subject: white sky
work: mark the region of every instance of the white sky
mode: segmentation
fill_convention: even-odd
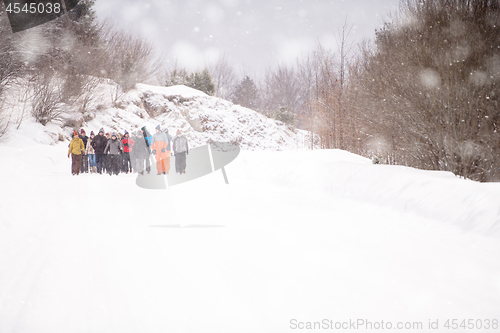
[[[347,15],[348,24],[353,25],[352,36],[353,40],[359,41],[365,38],[373,38],[375,29],[381,26],[390,13],[395,13],[400,0],[220,0],[97,0],[95,8],[100,19],[110,17],[118,26],[149,39],[173,66],[176,60],[180,65],[193,69],[201,69],[208,62],[224,54],[241,74],[246,73],[253,75],[262,74],[265,69],[281,63],[291,64],[302,54],[309,53],[319,40],[324,46],[336,49],[335,34],[342,26]]]

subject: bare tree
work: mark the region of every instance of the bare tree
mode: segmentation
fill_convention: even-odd
[[[229,62],[225,54],[223,54],[217,61],[209,65],[208,68],[212,76],[215,87],[215,96],[228,100],[230,100],[233,92],[237,84],[237,77],[233,68]]]
[[[152,44],[144,40],[133,36],[115,28],[112,23],[108,22],[102,28],[103,40],[106,44],[106,50],[107,56],[105,60],[106,66],[103,75],[113,80],[121,86],[124,91],[132,89],[136,83],[145,82],[156,77],[161,70],[162,62],[154,55],[154,48]]]
[[[349,59],[353,44],[349,40],[352,29],[352,25],[348,27],[347,16],[341,29],[337,33],[337,41],[340,60],[339,77],[340,75],[340,88],[337,95],[338,103],[337,109],[338,111],[337,119],[338,117],[339,147],[342,149],[346,149],[348,145],[346,138],[346,130],[348,129],[351,122],[348,114],[346,102],[344,96],[346,81],[347,63]]]
[[[299,76],[302,87],[308,86],[308,89],[302,89],[302,95],[306,98],[301,110],[306,110],[301,112],[301,119],[307,116],[309,120],[305,122],[309,128],[320,136],[321,140],[321,147],[326,148],[338,148],[338,93],[340,88],[339,84],[337,68],[334,53],[325,49],[322,45],[318,44],[317,48],[306,58],[299,63]]]
[[[360,94],[359,103],[363,110],[363,120],[366,133],[365,139],[383,141],[387,147],[392,161],[427,169],[451,171],[460,176],[484,181],[498,179],[500,136],[497,130],[500,123],[499,103],[500,55],[497,47],[500,41],[500,29],[496,22],[500,14],[500,3],[487,1],[431,0],[420,1],[406,0],[399,16],[377,32],[376,49],[365,48],[361,70],[355,75]]]
[[[301,87],[297,79],[297,73],[294,67],[279,65],[276,69],[267,71],[263,82],[262,97],[263,109],[265,113],[273,115],[284,108],[295,114],[299,114],[303,100],[302,98]]]

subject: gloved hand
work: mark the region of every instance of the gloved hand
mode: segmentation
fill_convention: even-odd
[[[162,148],[161,152],[164,153],[165,153],[165,148]]]
[[[68,154],[68,158],[70,158],[70,154]]]
[[[156,155],[156,150],[153,150],[152,153],[154,155]]]

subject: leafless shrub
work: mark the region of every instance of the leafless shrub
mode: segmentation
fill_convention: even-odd
[[[5,135],[9,128],[11,124],[11,115],[9,114],[8,113],[4,107],[4,103],[0,101],[0,139]]]
[[[59,87],[57,78],[55,76],[53,71],[47,70],[37,78],[37,84],[33,92],[32,105],[32,114],[36,121],[44,125],[58,117],[61,113],[59,108],[61,101],[60,87]]]
[[[13,35],[10,31],[9,23],[3,6],[0,6],[0,138],[4,136],[12,123],[10,107],[5,105],[5,96],[9,87],[10,87],[15,79],[21,75],[21,64],[16,58],[14,52],[14,40]]]

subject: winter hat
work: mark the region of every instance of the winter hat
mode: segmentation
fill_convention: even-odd
[[[164,131],[165,133],[169,133],[169,132],[168,128],[165,128]]]
[[[113,136],[117,137],[116,133],[114,132],[113,131],[111,135],[113,138]]]
[[[93,131],[91,131],[90,135],[93,136],[91,135],[95,135]]]
[[[176,133],[176,134],[180,134],[181,132],[179,128]]]
[[[104,133],[104,129],[102,127],[99,131],[100,134],[101,132]]]
[[[78,136],[78,132],[75,130],[74,129],[73,136]]]
[[[126,130],[124,130],[124,135],[128,134],[128,131]]]
[[[148,130],[146,130],[146,126],[144,126],[140,129],[145,132]]]
[[[108,132],[104,134],[107,136],[109,136],[109,132]]]
[[[85,131],[82,127],[81,132],[82,136],[83,135],[87,133]]]
[[[158,126],[154,129],[161,131],[161,129],[160,125],[156,125]]]

